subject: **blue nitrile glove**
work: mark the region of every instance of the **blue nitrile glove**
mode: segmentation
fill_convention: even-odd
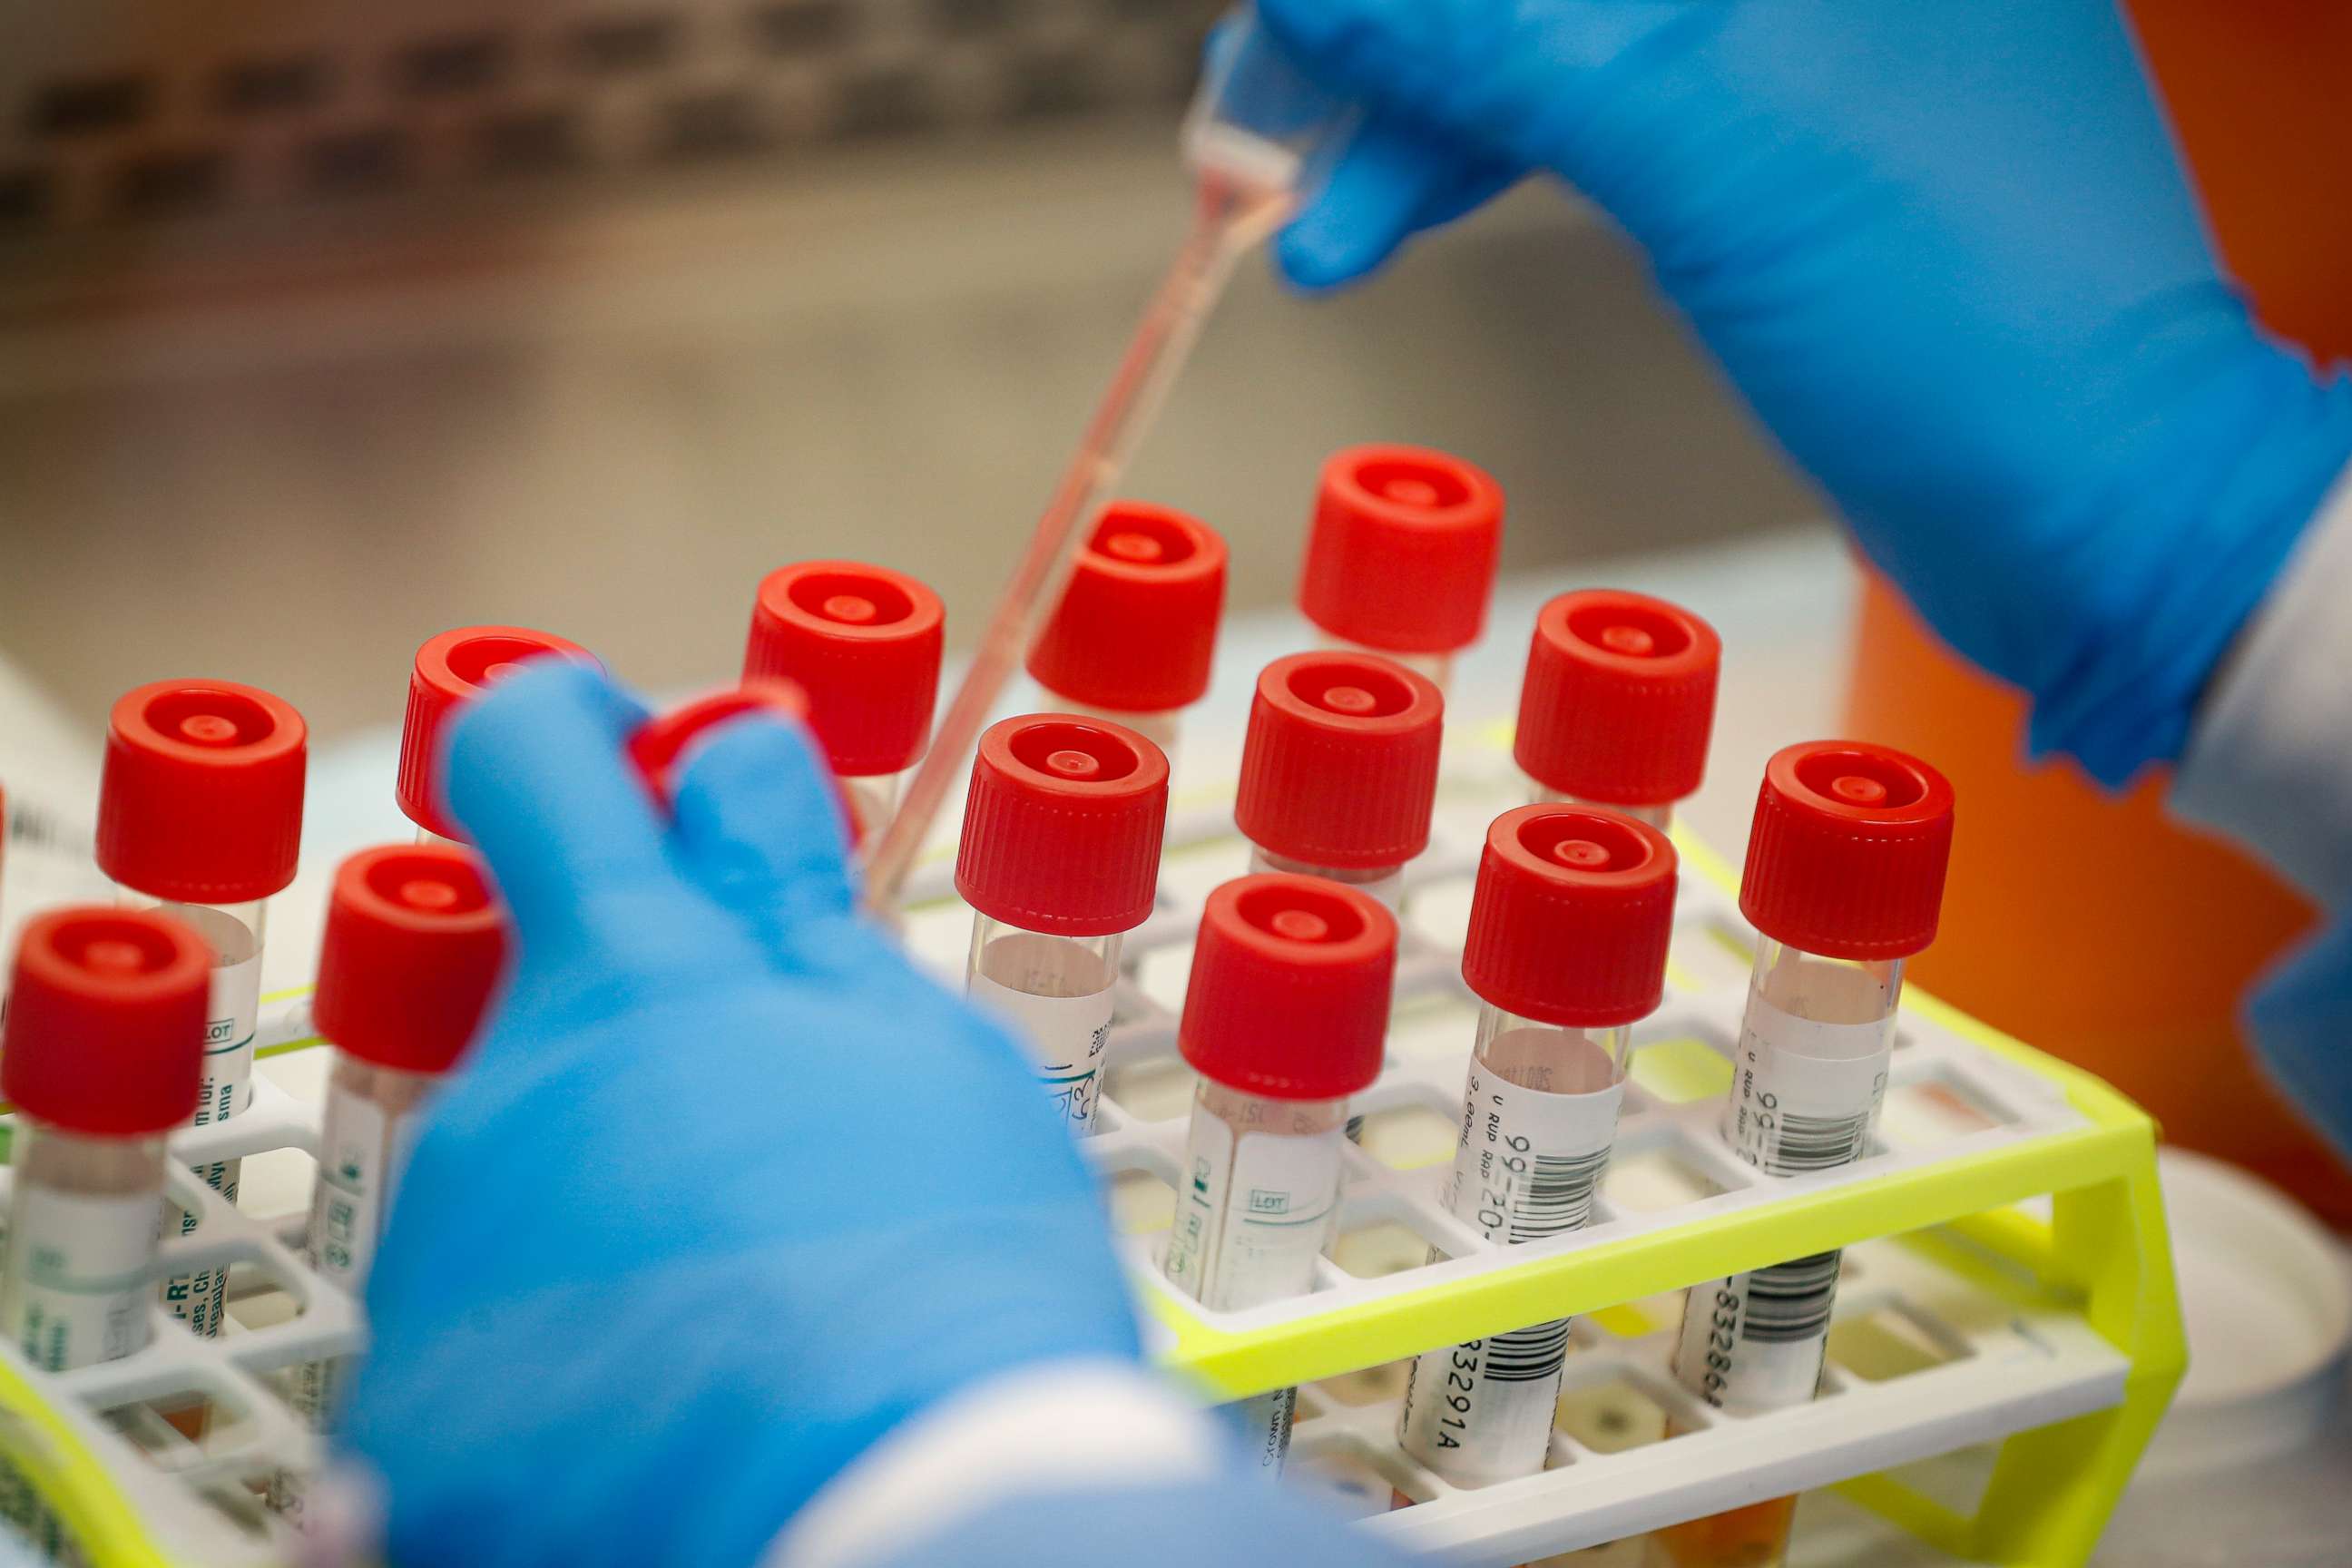
[[[1851,4],[1809,0],[1258,0],[1263,23],[1306,72],[1371,111],[1324,192],[1280,239],[1280,265],[1302,287],[1331,287],[1372,270],[1412,233],[1452,218],[1531,169],[1558,174],[1598,202],[1648,253],[1659,281],[1788,451],[1825,486],[1876,560],[1958,650],[2032,696],[2034,750],[2070,752],[2108,783],[2180,751],[2199,690],[2352,450],[2352,394],[2262,337],[2216,265],[2131,37],[2111,0]]]
[[[803,735],[766,717],[735,721],[697,742],[678,777],[674,824],[659,815],[620,753],[644,712],[593,669],[550,659],[499,683],[457,725],[447,775],[454,811],[477,838],[514,914],[519,968],[482,1040],[438,1105],[406,1175],[367,1291],[375,1338],[344,1424],[349,1445],[386,1483],[395,1564],[748,1564],[813,1491],[901,1419],[981,1379],[1046,1358],[1136,1356],[1133,1320],[1096,1185],[1007,1037],[918,972],[854,910],[835,795]]]

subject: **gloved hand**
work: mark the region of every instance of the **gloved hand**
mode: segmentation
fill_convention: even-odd
[[[989,1375],[1051,1357],[1136,1357],[1133,1320],[1095,1184],[1007,1037],[919,973],[854,911],[835,795],[803,734],[762,716],[723,724],[688,752],[667,820],[621,756],[644,712],[592,669],[549,659],[497,686],[456,728],[447,789],[512,910],[520,953],[510,987],[415,1149],[367,1290],[374,1339],[344,1423],[350,1448],[386,1483],[394,1563],[749,1564],[802,1501],[899,1420]]]
[[[1279,241],[1280,265],[1302,287],[1330,287],[1370,272],[1415,231],[1452,218],[1531,169],[1559,174],[1596,201],[1647,251],[1659,281],[1787,450],[1829,490],[1873,556],[1954,647],[2034,699],[2033,748],[2067,751],[2108,783],[2180,752],[2198,692],[2352,450],[2352,394],[2261,337],[2214,261],[2132,41],[2112,0],[2002,0],[1996,4],[1834,4],[1819,0],[1258,0],[1263,25],[1307,74],[1372,111],[1325,190]]]

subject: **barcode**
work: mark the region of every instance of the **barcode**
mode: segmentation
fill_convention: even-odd
[[[1486,1343],[1484,1375],[1491,1380],[1504,1382],[1536,1381],[1550,1377],[1561,1371],[1570,1334],[1570,1320],[1563,1319],[1490,1337]]]
[[[1789,1174],[1830,1169],[1848,1164],[1862,1157],[1867,1136],[1870,1114],[1867,1110],[1848,1117],[1828,1118],[1783,1113],[1780,1118],[1770,1144],[1762,1165],[1769,1174]]]
[[[1608,1163],[1609,1150],[1605,1148],[1578,1156],[1533,1156],[1528,1182],[1523,1194],[1511,1205],[1507,1238],[1514,1246],[1581,1227],[1590,1217],[1594,1189]]]
[[[1833,1250],[1757,1270],[1748,1276],[1746,1309],[1740,1331],[1742,1340],[1760,1343],[1801,1342],[1822,1336],[1829,1326],[1842,1254]]]

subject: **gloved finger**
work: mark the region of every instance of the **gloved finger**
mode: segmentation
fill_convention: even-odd
[[[674,797],[676,843],[690,874],[710,897],[750,924],[764,948],[781,957],[789,952],[791,932],[812,920],[845,914],[854,901],[845,834],[837,786],[803,730],[755,713],[716,727],[693,743],[679,772]]]
[[[665,825],[622,753],[626,738],[646,718],[643,709],[597,669],[568,661],[550,659],[532,662],[470,704],[454,726],[448,745],[447,794],[452,809],[484,857],[513,916],[525,963],[541,960],[593,938],[597,910],[613,907],[613,896],[676,883],[664,847]]]
[[[1295,287],[1313,293],[1330,289],[1360,279],[1382,266],[1412,235],[1458,217],[1508,185],[1514,173],[1483,157],[1466,154],[1409,120],[1380,115],[1354,135],[1304,211],[1277,237],[1276,265]]]

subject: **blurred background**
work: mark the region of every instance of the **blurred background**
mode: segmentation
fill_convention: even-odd
[[[940,586],[967,634],[1041,502],[1188,215],[1173,132],[1215,0],[583,0],[193,7],[100,0],[77,6],[8,6],[0,30],[0,643],[74,710],[92,715],[134,681],[197,671],[269,683],[301,706],[322,739],[395,715],[414,646],[452,624],[511,620],[566,633],[655,689],[730,677],[756,578],[784,561],[840,552],[911,568]],[[1426,441],[1486,464],[1512,492],[1508,564],[1587,561],[1799,522],[1815,513],[1649,298],[1638,262],[1597,217],[1549,190],[1530,189],[1349,299],[1300,305],[1249,265],[1128,488],[1200,512],[1233,541],[1237,608],[1286,599],[1322,455],[1356,440]]]

